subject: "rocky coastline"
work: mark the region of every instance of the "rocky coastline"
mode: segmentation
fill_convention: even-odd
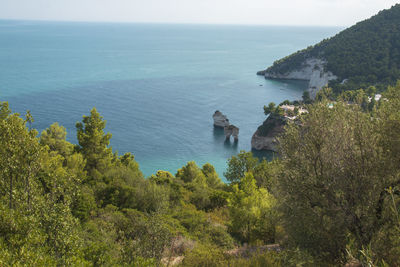
[[[280,73],[274,72],[270,70],[271,68],[257,72],[257,75],[263,76],[267,79],[272,79],[295,80],[302,80],[309,81],[308,87],[311,97],[315,97],[318,91],[328,84],[328,82],[332,80],[336,80],[338,78],[330,71],[326,72],[324,67],[327,62],[321,59],[315,58],[307,58],[299,67],[284,73]]]
[[[284,132],[284,126],[286,125],[286,121],[281,117],[273,115],[270,115],[256,131],[253,135],[251,141],[251,145],[252,149],[258,150],[262,150],[277,151],[277,147],[278,143],[277,137]]]
[[[296,67],[284,73],[274,71],[272,67],[268,68],[268,69],[257,72],[257,75],[263,76],[267,79],[292,80],[303,80],[309,82],[308,89],[311,98],[315,98],[317,92],[325,86],[332,80],[336,80],[338,78],[333,73],[325,70],[326,61],[318,58],[308,58]],[[284,124],[293,118],[271,114],[256,131],[253,135],[251,141],[251,147],[255,150],[262,150],[277,151],[278,140],[277,139],[284,131]],[[304,113],[307,110],[300,110],[300,113]]]

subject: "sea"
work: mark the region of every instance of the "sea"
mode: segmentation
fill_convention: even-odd
[[[343,29],[336,27],[248,26],[232,25],[155,24],[123,23],[103,23],[0,20],[0,101],[8,101],[12,110],[23,115],[28,109],[34,117],[33,127],[41,132],[56,121],[67,129],[67,140],[77,144],[75,124],[95,106],[107,122],[106,131],[112,134],[111,147],[120,154],[132,152],[146,178],[161,169],[173,173],[190,161],[195,161],[200,167],[207,162],[213,164],[222,179],[229,158],[243,150],[250,151],[252,135],[265,118],[262,107],[270,102],[300,99],[308,84],[303,81],[272,81],[256,75],[257,71],[267,68],[276,60],[336,34]],[[238,142],[226,141],[222,129],[214,129],[212,116],[217,109],[223,112],[240,130]],[[255,153],[260,157],[274,157],[271,153]]]

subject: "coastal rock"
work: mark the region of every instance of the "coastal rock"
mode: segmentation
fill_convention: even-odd
[[[221,112],[218,110],[216,110],[213,116],[214,124],[215,127],[219,127],[223,128],[230,125],[226,115],[225,115]]]
[[[327,85],[330,80],[335,80],[338,78],[331,72],[325,72],[324,69],[325,61],[317,58],[309,58],[302,63],[300,68],[295,69],[284,74],[271,72],[267,70],[257,72],[258,75],[264,75],[268,79],[277,79],[300,80],[304,80],[309,81],[308,89],[310,92],[311,97],[315,97],[317,92],[325,86]]]
[[[284,127],[286,122],[283,118],[276,116],[272,116],[270,115],[252,136],[251,143],[252,149],[259,150],[264,150],[277,151],[277,146],[278,144],[277,137],[284,132]]]
[[[235,143],[236,142],[238,141],[239,129],[238,127],[231,125],[235,128],[232,129],[232,135],[234,139]]]
[[[229,125],[224,127],[224,132],[226,139],[230,139],[231,136],[233,136],[235,142],[239,141],[238,140],[239,130],[239,128],[233,125]]]

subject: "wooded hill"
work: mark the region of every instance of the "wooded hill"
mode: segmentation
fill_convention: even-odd
[[[55,123],[39,135],[31,126],[33,119],[28,111],[24,119],[9,109],[7,102],[0,102],[0,266],[173,266],[240,266],[400,266],[400,110],[400,81],[396,87],[389,87],[374,105],[363,108],[365,96],[362,90],[349,102],[348,91],[335,101],[333,107],[329,89],[321,90],[313,103],[307,105],[308,113],[300,117],[300,123],[288,123],[279,141],[280,158],[270,162],[260,161],[249,152],[243,151],[229,159],[225,177],[230,183],[224,185],[210,163],[200,167],[191,161],[174,174],[160,170],[145,180],[132,154],[119,155],[110,148],[111,134],[104,132],[106,122],[95,108],[76,125],[78,144],[74,145],[66,141],[66,129]]]
[[[331,72],[339,78],[335,81],[331,81],[329,85],[337,92],[354,89],[365,88],[370,85],[374,85],[380,88],[384,88],[389,84],[393,85],[400,76],[400,4],[397,4],[391,8],[380,12],[369,19],[362,21],[330,38],[324,40],[319,43],[274,62],[273,66],[269,67],[265,72],[284,74],[293,70],[299,69],[305,60],[311,58],[318,58],[326,61],[324,69]],[[347,78],[346,84],[342,86],[341,82]]]

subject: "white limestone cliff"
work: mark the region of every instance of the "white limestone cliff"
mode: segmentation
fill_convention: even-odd
[[[314,58],[309,58],[300,66],[302,67],[283,74],[265,71],[266,72],[262,72],[266,78],[275,79],[287,79],[304,80],[309,81],[309,88],[310,94],[313,98],[318,91],[328,84],[328,81],[338,79],[332,72],[324,72],[324,66],[326,62],[320,59]]]

